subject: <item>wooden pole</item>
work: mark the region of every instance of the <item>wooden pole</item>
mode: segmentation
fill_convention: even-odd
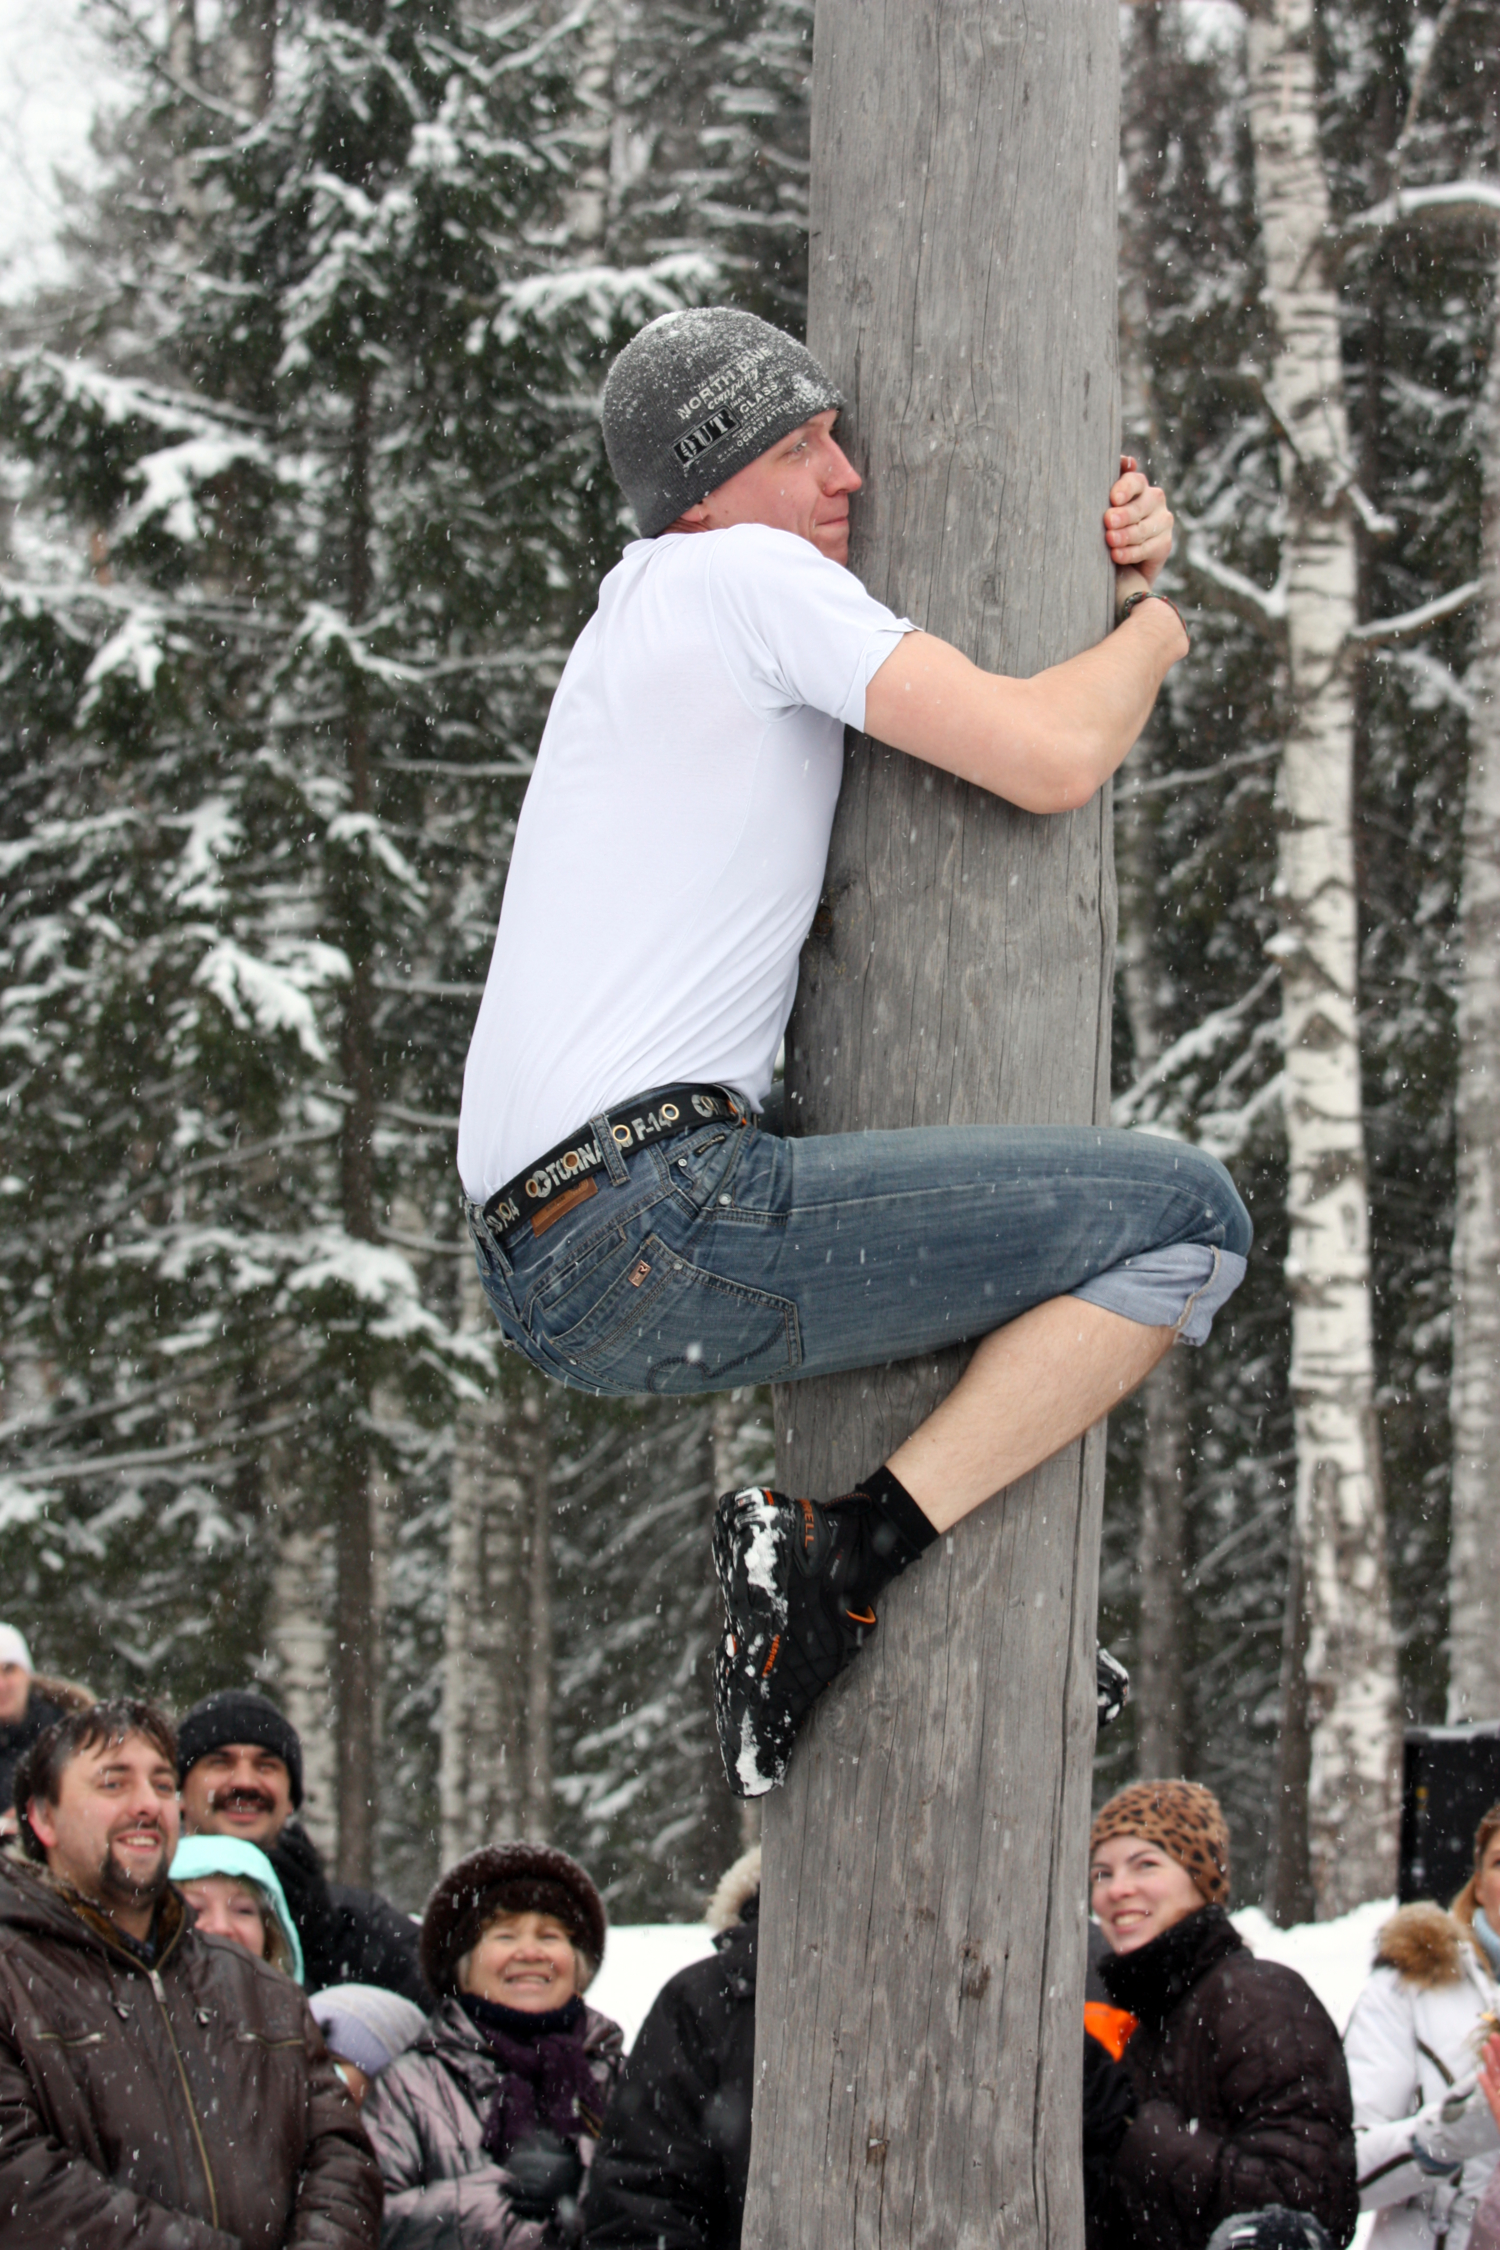
[[[767,1801],[752,2170],[744,2241],[758,2250],[1070,2248],[1082,2240],[1079,2120],[1086,1833],[1094,1728],[1093,1660],[1103,1444],[1099,1430],[966,1523],[885,1596],[877,1640],[813,1714],[782,1792]],[[845,441],[869,481],[856,506],[852,567],[873,592],[992,668],[1026,675],[1099,639],[1110,624],[1111,584],[1099,522],[1117,459],[1115,253],[1118,63],[1114,0],[1027,11],[1002,0],[818,0],[815,49],[809,342],[846,392]],[[808,946],[787,1054],[792,1131],[1105,1119],[1114,911],[1109,793],[1069,818],[1034,819],[863,739],[850,739],[825,903]],[[790,1490],[832,1495],[878,1463],[951,1385],[962,1361],[943,1359],[784,1388],[778,1397],[778,1475]]]

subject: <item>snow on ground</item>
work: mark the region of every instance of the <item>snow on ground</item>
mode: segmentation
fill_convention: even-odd
[[[1259,1907],[1243,1908],[1232,1917],[1242,1937],[1258,1957],[1281,1962],[1298,1971],[1314,1989],[1342,2034],[1355,2000],[1371,1968],[1377,1931],[1394,1910],[1393,1900],[1372,1902],[1335,1921],[1277,1929]],[[603,1967],[588,1995],[590,2003],[619,2023],[630,2046],[657,1992],[671,1975],[712,1952],[712,1934],[705,1924],[619,1925],[610,1928]]]
[[[662,1985],[676,1972],[713,1952],[712,1933],[704,1923],[655,1925],[613,1925],[609,1928],[603,1965],[587,1996],[590,2004],[621,2025],[628,2046],[633,2045],[639,2027]]]
[[[1301,1974],[1319,1997],[1342,2036],[1359,1993],[1371,1970],[1378,1930],[1395,1910],[1394,1899],[1367,1903],[1337,1920],[1278,1929],[1259,1908],[1246,1908],[1231,1916],[1243,1940],[1258,1957],[1283,1963]]]

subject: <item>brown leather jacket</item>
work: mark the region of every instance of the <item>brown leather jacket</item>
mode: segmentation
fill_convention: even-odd
[[[148,1969],[120,1940],[109,1920],[26,1862],[0,1857],[0,2239],[9,2250],[374,2250],[382,2195],[373,2154],[298,1987],[236,1945],[197,1934],[176,1891],[163,1904],[154,1965]]]

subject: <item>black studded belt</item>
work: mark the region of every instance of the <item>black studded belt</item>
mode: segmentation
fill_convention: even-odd
[[[504,1234],[525,1224],[536,1237],[581,1202],[598,1193],[598,1173],[606,1170],[605,1157],[591,1124],[560,1143],[494,1193],[483,1206],[484,1216]],[[749,1123],[751,1114],[738,1097],[715,1085],[683,1084],[666,1088],[608,1112],[604,1120],[622,1156],[713,1122]]]

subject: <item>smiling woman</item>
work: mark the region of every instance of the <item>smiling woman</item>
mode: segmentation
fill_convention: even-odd
[[[586,2006],[582,1996],[602,1960],[606,1926],[603,1905],[589,1875],[565,1854],[546,1847],[513,1842],[475,1853],[448,1872],[431,1896],[422,1924],[421,1966],[440,2003],[420,2037],[379,2079],[363,2114],[385,2181],[387,2227],[403,2222],[492,2250],[539,2250],[572,2221],[607,2102],[620,2069],[622,2045],[619,2027]]]
[[[172,1863],[170,1876],[192,1908],[198,1929],[205,1935],[228,1939],[302,1983],[304,1968],[300,1938],[275,1868],[259,1847],[231,1835],[203,1835],[183,1839]]]
[[[580,1958],[565,1920],[554,1913],[506,1908],[497,1913],[457,1965],[458,1990],[481,2001],[505,2006],[527,2013],[541,2013],[566,2006],[580,1990]]]
[[[1118,2074],[1117,2137],[1111,2158],[1087,2178],[1089,2250],[1201,2250],[1221,2220],[1277,2205],[1314,2214],[1338,2246],[1349,2241],[1357,2214],[1351,2101],[1338,2033],[1312,1991],[1294,1971],[1253,1957],[1228,1919],[1230,1838],[1212,1792],[1185,1781],[1140,1782],[1109,1801],[1094,1821],[1090,1855],[1090,1900],[1112,1951],[1098,1965],[1106,1990],[1130,2032],[1119,2062],[1094,2058],[1096,2073]]]

